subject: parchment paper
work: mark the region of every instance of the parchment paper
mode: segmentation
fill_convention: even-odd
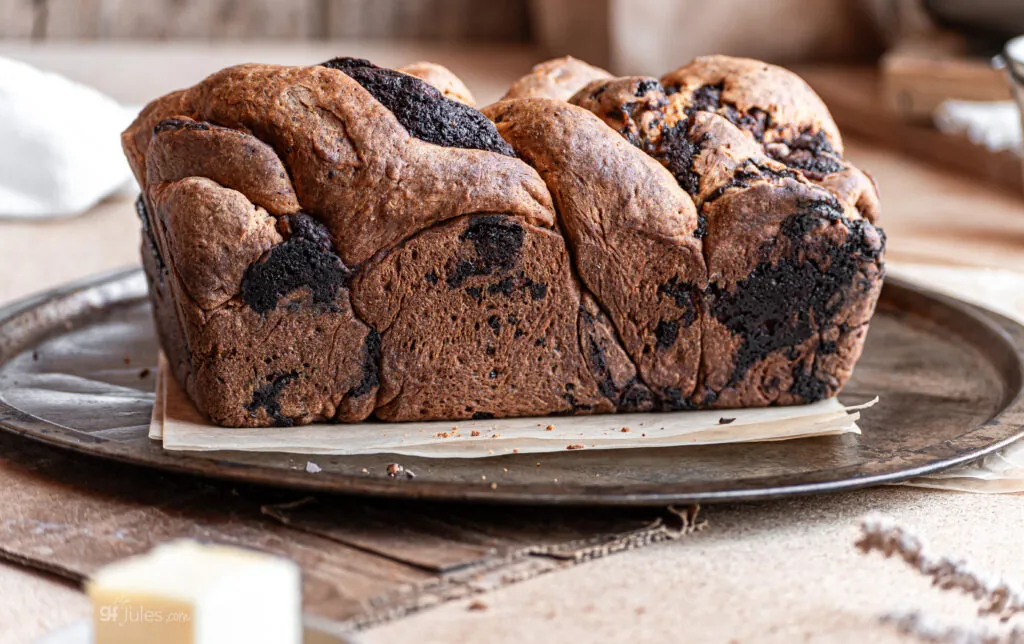
[[[497,419],[476,421],[444,421],[389,423],[318,424],[283,428],[224,428],[213,425],[200,415],[167,369],[166,362],[161,355],[156,400],[149,437],[161,439],[165,449],[176,451],[205,451],[228,450],[344,455],[385,453],[442,458],[477,458],[514,453],[542,453],[569,450],[642,448],[752,441],[767,441],[861,432],[856,424],[860,409],[872,406],[878,399],[848,409],[834,398],[803,406],[750,409]]]

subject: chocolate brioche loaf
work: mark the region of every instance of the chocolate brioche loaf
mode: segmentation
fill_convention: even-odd
[[[546,62],[515,84],[503,100],[479,112],[462,82],[443,67],[420,63],[403,70],[382,69],[362,60],[340,58],[315,67],[237,66],[151,103],[122,137],[125,150],[141,187],[142,253],[160,338],[174,374],[199,409],[221,426],[268,426],[326,421],[454,419],[803,403],[834,395],[848,378],[859,355],[882,280],[884,235],[875,226],[878,195],[870,179],[843,159],[841,138],[824,105],[800,79],[785,70],[754,61],[711,56],[660,78],[617,78],[572,58]]]

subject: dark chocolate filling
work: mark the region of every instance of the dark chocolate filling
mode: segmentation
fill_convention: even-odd
[[[449,288],[459,288],[468,277],[482,275],[490,275],[497,271],[512,269],[518,261],[526,232],[516,220],[499,215],[484,215],[472,218],[459,239],[473,241],[476,258],[458,260],[446,280]]]
[[[692,196],[698,194],[700,183],[700,177],[693,169],[694,158],[699,154],[701,147],[701,142],[693,142],[688,137],[688,129],[689,121],[681,122],[665,130],[656,149],[650,151],[651,155],[666,167],[684,190]]]
[[[683,310],[683,314],[680,319],[682,323],[683,327],[688,327],[697,319],[697,302],[703,296],[702,291],[691,285],[680,283],[675,277],[673,279],[659,286],[658,292],[673,299],[677,307]]]
[[[777,160],[790,167],[818,175],[827,175],[844,170],[845,166],[825,135],[824,131],[819,131],[813,134],[806,132],[802,133],[786,144],[789,149],[787,154],[775,154],[770,145],[768,152]]]
[[[724,88],[723,83],[713,85],[704,85],[698,88],[692,93],[691,104],[686,110],[686,114],[690,115],[696,111],[702,111],[715,112],[722,106],[721,95]]]
[[[660,82],[652,78],[646,78],[638,82],[634,94],[637,98],[641,98],[648,92],[653,90],[663,94],[664,90],[661,86]]]
[[[674,320],[660,320],[655,330],[655,335],[658,348],[665,349],[671,347],[675,342],[678,336],[679,328],[679,322]]]
[[[677,411],[698,409],[700,406],[693,401],[686,397],[680,389],[676,387],[667,387],[662,390],[658,408],[662,411]]]
[[[593,405],[577,403],[578,402],[575,396],[576,385],[573,383],[566,383],[564,397],[570,408],[565,414],[576,414],[580,412],[585,412],[592,411]]]
[[[362,378],[359,384],[353,387],[347,392],[347,396],[356,398],[366,395],[379,385],[379,367],[381,352],[381,345],[382,339],[377,330],[371,329],[364,339],[362,350]]]
[[[690,116],[697,111],[714,112],[724,117],[734,125],[751,133],[757,141],[763,141],[765,132],[773,126],[770,115],[764,111],[755,107],[746,112],[739,111],[734,104],[723,101],[721,95],[724,88],[724,83],[714,85],[705,85],[698,88],[693,92],[690,105],[685,111]]]
[[[331,304],[340,288],[345,285],[351,273],[334,251],[329,232],[325,226],[308,215],[299,213],[282,218],[291,230],[291,237],[286,241],[270,249],[261,260],[249,266],[243,277],[241,288],[241,299],[255,311],[262,314],[275,309],[280,298],[302,287],[308,287],[312,294],[314,303]]]
[[[634,376],[620,388],[615,382],[607,362],[606,351],[597,340],[593,332],[597,317],[593,316],[581,305],[579,309],[579,315],[582,322],[591,330],[587,335],[587,346],[580,348],[586,350],[590,368],[597,382],[599,393],[613,403],[618,411],[633,411],[649,408],[653,397],[649,389]]]
[[[730,289],[713,284],[708,290],[710,313],[741,340],[729,386],[738,385],[752,365],[776,351],[799,346],[816,333],[820,334],[837,325],[835,319],[858,290],[866,286],[859,278],[868,266],[880,263],[884,245],[884,235],[877,245],[870,234],[871,225],[863,220],[847,221],[836,203],[828,200],[817,200],[803,205],[803,211],[788,219],[781,228],[780,235],[789,238],[793,253],[773,264],[766,262],[759,263],[748,277]],[[819,256],[808,255],[805,237],[816,230],[833,222],[842,222],[848,229],[847,239],[841,245],[825,247]],[[827,393],[828,383],[797,364],[792,392],[809,402],[820,399]],[[774,240],[766,243],[769,252]]]
[[[151,219],[149,213],[141,193],[135,202],[136,213],[141,222],[143,238],[145,244],[152,256],[158,273],[157,278],[162,285],[167,269],[158,247],[157,247],[153,233]]]
[[[341,71],[357,82],[392,113],[411,135],[426,142],[448,147],[485,150],[513,157],[517,156],[513,148],[498,133],[493,123],[479,111],[462,103],[447,98],[434,87],[418,78],[390,69],[378,67],[366,60],[344,57],[324,62],[322,66]]]
[[[286,427],[294,425],[293,419],[282,415],[280,405],[277,399],[284,387],[298,378],[298,374],[295,370],[288,373],[279,373],[268,376],[268,382],[260,387],[254,390],[252,400],[246,408],[251,413],[255,414],[258,409],[263,408],[276,426]]]
[[[212,129],[210,125],[206,123],[196,121],[191,119],[175,118],[170,118],[160,121],[153,129],[153,135],[165,131],[188,130],[207,131]]]
[[[532,299],[537,300],[543,299],[546,295],[548,287],[546,283],[541,282],[537,282],[526,276],[524,272],[520,272],[515,276],[508,276],[488,286],[486,291],[490,295],[497,295],[512,296],[517,290],[521,290],[529,294]]]

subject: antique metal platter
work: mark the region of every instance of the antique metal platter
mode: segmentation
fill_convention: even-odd
[[[840,399],[857,403],[879,395],[881,403],[861,413],[862,434],[761,443],[500,456],[483,459],[434,459],[401,457],[402,464],[416,472],[416,479],[388,478],[383,472],[395,455],[315,457],[322,471],[308,474],[304,455],[234,452],[183,453],[166,451],[146,437],[152,408],[157,345],[141,271],[134,270],[108,275],[49,292],[0,310],[0,427],[28,438],[91,456],[205,476],[319,491],[420,499],[525,504],[607,505],[655,505],[776,498],[787,495],[832,492],[898,481],[974,460],[1024,435],[1024,367],[1024,327],[999,316],[894,279],[886,283],[863,356]]]

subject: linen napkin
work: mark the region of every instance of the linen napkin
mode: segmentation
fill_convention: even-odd
[[[53,73],[44,72],[22,62],[0,57],[0,218],[17,218],[21,219],[63,217],[84,212],[109,195],[130,185],[132,174],[120,147],[120,134],[134,118],[139,110],[125,107],[100,92]]]

